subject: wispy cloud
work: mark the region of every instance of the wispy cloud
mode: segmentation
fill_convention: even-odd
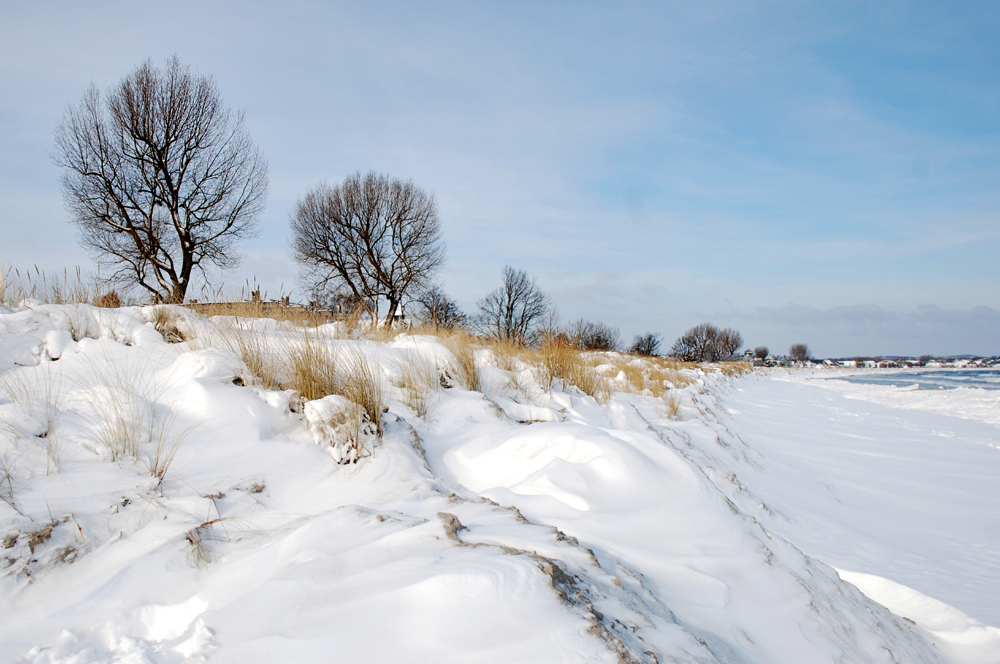
[[[77,100],[90,81],[109,86],[147,56],[159,60],[173,53],[216,77],[227,102],[247,110],[249,127],[270,161],[272,186],[261,238],[247,245],[248,259],[232,281],[258,276],[272,292],[295,281],[294,267],[287,261],[287,220],[296,198],[318,182],[373,168],[414,179],[438,196],[450,255],[444,286],[469,304],[492,287],[502,264],[516,264],[539,276],[559,298],[566,317],[586,314],[638,330],[680,331],[704,316],[722,317],[786,302],[806,302],[826,312],[845,302],[873,302],[887,311],[910,310],[923,300],[948,310],[1000,306],[997,271],[1000,154],[999,9],[983,6],[820,5],[794,2],[601,5],[597,3],[398,3],[250,2],[239,6],[178,1],[169,15],[157,7],[113,2],[95,8],[65,1],[7,7],[0,34],[0,224],[10,242],[0,247],[0,260],[53,265],[85,260],[61,209],[57,170],[48,160],[52,132],[66,104]]]

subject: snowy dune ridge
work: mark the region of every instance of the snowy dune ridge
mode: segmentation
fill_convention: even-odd
[[[314,330],[308,342],[342,394],[305,400],[301,393],[273,388],[291,363],[249,368],[246,343],[302,349],[304,331],[284,322],[203,317],[173,306],[165,329],[163,308],[98,309],[87,305],[29,305],[0,312],[0,655],[9,662],[471,662],[999,662],[1000,634],[941,602],[864,570],[841,573],[797,548],[792,518],[781,536],[782,506],[769,505],[742,477],[764,486],[773,463],[738,433],[739,417],[723,405],[747,379],[694,369],[668,369],[613,354],[594,356],[587,392],[535,366],[484,348],[472,351],[473,376],[461,348],[433,336],[401,335],[381,341],[347,338],[335,324]],[[629,389],[643,373],[657,376],[657,390]]]

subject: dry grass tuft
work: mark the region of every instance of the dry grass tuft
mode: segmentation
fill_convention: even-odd
[[[122,306],[122,302],[121,298],[116,290],[113,289],[102,294],[95,295],[92,302],[94,306],[101,308],[119,308]]]
[[[435,392],[440,389],[440,378],[434,361],[421,353],[412,350],[401,353],[399,362],[400,378],[404,392],[404,402],[421,417],[426,415],[430,399]]]
[[[179,313],[169,305],[157,305],[152,308],[150,320],[154,327],[163,337],[166,342],[171,343],[179,343],[185,341],[186,337],[178,327],[177,322]]]
[[[180,431],[175,431],[176,413],[165,414],[161,412],[155,419],[156,424],[151,435],[151,449],[146,455],[144,461],[148,472],[158,480],[157,485],[161,484],[181,444],[194,429],[197,425],[193,424]]]
[[[253,320],[225,319],[211,322],[207,338],[197,340],[198,347],[206,347],[215,343],[234,352],[243,362],[248,372],[242,376],[244,383],[258,385],[267,389],[281,389],[279,382],[280,370],[285,361],[278,347],[263,331],[257,329]]]
[[[494,357],[498,367],[506,371],[513,371],[519,369],[522,356],[529,356],[533,353],[530,349],[510,341],[500,340],[493,340],[489,347]]]
[[[374,425],[378,436],[382,436],[381,416],[385,408],[384,386],[380,367],[377,363],[369,360],[360,351],[356,351],[348,359],[349,369],[342,379],[342,395],[360,406]]]
[[[525,351],[528,360],[535,367],[540,385],[545,389],[550,389],[555,378],[561,380],[565,386],[572,385],[601,403],[605,403],[610,399],[612,392],[610,382],[597,371],[593,363],[595,359],[594,354],[579,350],[573,346],[556,339],[551,339],[544,342],[537,351]]]
[[[78,266],[72,274],[67,270],[63,270],[62,276],[51,276],[34,265],[34,270],[27,270],[22,274],[19,269],[0,271],[0,304],[11,307],[17,306],[26,300],[34,300],[49,304],[81,304],[90,302],[92,289],[83,279],[81,270]]]
[[[17,408],[20,418],[29,426],[27,430],[16,422],[5,420],[1,424],[12,433],[36,444],[46,454],[46,473],[59,472],[62,454],[59,420],[65,401],[60,372],[53,375],[52,364],[47,362],[35,367],[8,370],[0,375],[0,389]]]
[[[475,348],[470,337],[466,335],[455,335],[444,340],[443,344],[452,354],[455,360],[453,364],[454,376],[468,391],[482,391],[482,375],[475,359]]]
[[[193,563],[197,566],[202,567],[216,561],[216,558],[211,552],[206,543],[218,538],[213,535],[213,525],[224,521],[226,517],[222,517],[204,522],[187,533],[186,539],[191,547],[191,554]]]
[[[555,340],[549,339],[544,342],[537,351],[530,351],[525,353],[528,357],[531,364],[535,366],[538,376],[538,383],[545,389],[550,389],[553,379],[558,378],[564,381],[568,379],[578,361],[579,352],[569,345]]]
[[[111,460],[117,462],[128,460],[144,465],[149,473],[161,484],[182,442],[197,425],[193,424],[181,430],[177,429],[176,412],[161,402],[161,397],[170,386],[144,367],[137,367],[131,363],[110,361],[103,368],[94,372],[97,377],[97,385],[89,394],[84,405],[91,425],[92,436],[99,445],[106,450]]]
[[[318,399],[341,391],[341,382],[338,375],[339,352],[329,342],[333,340],[322,332],[303,327],[303,335],[301,340],[290,343],[285,350],[284,357],[287,368],[286,380],[280,385],[284,389],[294,389],[306,400]],[[266,340],[258,332],[258,337],[245,347],[255,350],[251,358],[262,374],[270,375],[273,380],[276,376],[278,370],[273,364],[273,359],[269,354]]]
[[[739,376],[747,373],[751,373],[753,369],[752,364],[745,362],[722,362],[715,366],[715,369],[728,376]]]
[[[668,393],[663,398],[665,406],[665,412],[668,418],[673,420],[677,420],[681,419],[680,402],[676,396]]]
[[[594,368],[585,365],[581,365],[576,368],[569,381],[586,394],[592,397],[599,403],[603,404],[610,400],[612,393],[611,385],[607,379],[599,374]]]

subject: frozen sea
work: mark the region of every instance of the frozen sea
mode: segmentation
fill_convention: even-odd
[[[843,377],[840,379],[853,383],[925,390],[953,389],[958,388],[976,388],[992,390],[1000,390],[1000,369],[923,369],[919,370],[880,370],[870,373],[866,372]]]

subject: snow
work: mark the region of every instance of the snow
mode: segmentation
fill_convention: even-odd
[[[619,390],[605,405],[558,380],[543,390],[525,364],[507,372],[479,351],[485,393],[467,391],[449,378],[451,353],[436,337],[401,335],[385,343],[351,338],[334,324],[316,335],[334,351],[376,362],[388,397],[381,439],[362,424],[360,455],[347,454],[351,403],[337,394],[303,404],[294,392],[263,389],[224,340],[237,321],[172,309],[173,323],[187,341],[169,344],[155,328],[152,307],[115,310],[30,303],[14,311],[0,311],[0,540],[0,661],[9,662],[468,662],[1000,662],[997,606],[1000,530],[997,526],[998,431],[990,418],[975,421],[858,400],[798,374],[738,377],[684,370],[690,385],[667,393],[679,412],[662,399]],[[439,375],[422,398],[426,414],[414,412],[401,372],[415,357],[428,358]],[[277,348],[302,334],[286,323],[254,321],[255,330]]]
[[[977,387],[961,387],[937,390],[921,390],[918,385],[896,387],[889,385],[876,385],[838,380],[835,373],[819,371],[815,372],[800,372],[789,375],[791,380],[822,386],[848,397],[902,409],[932,412],[959,418],[1000,425],[1000,390]],[[898,374],[902,380],[913,373],[904,371],[884,372],[880,374]]]

